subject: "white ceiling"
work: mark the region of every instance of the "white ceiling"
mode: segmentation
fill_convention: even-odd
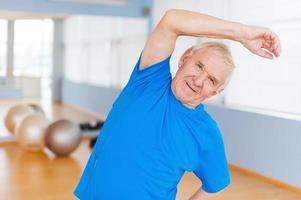
[[[49,1],[64,2],[75,3],[92,4],[98,4],[115,5],[124,5],[128,4],[128,0],[51,0]]]
[[[53,18],[63,18],[68,16],[70,15],[64,14],[60,14],[44,13],[28,12],[16,11],[12,11],[0,10],[0,19],[34,19]],[[49,0],[47,1],[59,2],[74,3],[93,4],[112,5],[126,5],[128,4],[128,0]]]
[[[1,18],[4,19],[36,19],[53,18],[63,18],[68,16],[69,15],[63,14],[40,13],[28,12],[9,11],[0,11],[0,20]]]

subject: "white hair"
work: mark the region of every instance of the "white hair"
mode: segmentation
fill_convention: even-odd
[[[224,44],[220,42],[205,42],[191,47],[191,55],[192,55],[196,52],[202,49],[207,49],[211,50],[216,53],[216,55],[221,57],[225,65],[229,67],[230,71],[230,73],[228,77],[223,84],[219,89],[223,90],[223,88],[227,85],[231,78],[233,70],[234,70],[235,66],[232,55],[229,48]]]

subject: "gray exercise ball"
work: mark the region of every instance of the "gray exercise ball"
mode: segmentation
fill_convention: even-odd
[[[17,105],[11,107],[6,114],[5,119],[5,125],[9,132],[13,134],[15,133],[17,125],[24,119],[27,115],[32,114],[35,112],[34,109],[28,106],[24,105]]]
[[[24,118],[21,123],[17,126],[16,131],[16,139],[20,146],[26,150],[31,151],[35,151],[42,150],[45,146],[45,130],[49,123],[48,119],[43,115],[40,113],[34,113],[36,114],[31,114]]]
[[[51,124],[46,128],[45,133],[45,141],[46,145],[49,149],[50,150],[58,156],[67,156],[76,149],[79,145],[81,141],[81,135],[79,126],[70,120],[62,119]]]

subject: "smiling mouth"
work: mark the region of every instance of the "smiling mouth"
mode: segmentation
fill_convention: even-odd
[[[193,89],[191,88],[189,84],[185,81],[186,85],[193,91],[196,93],[198,93]]]

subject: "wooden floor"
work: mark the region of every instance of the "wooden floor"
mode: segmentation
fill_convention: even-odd
[[[77,183],[83,170],[91,151],[88,146],[89,140],[84,138],[80,146],[70,157],[64,158],[56,158],[54,155],[47,151],[36,153],[32,153],[24,151],[18,146],[16,142],[0,142],[0,199],[9,200],[68,200],[77,199],[72,195],[73,190]],[[249,175],[235,169],[231,169],[231,175],[232,183],[227,190],[214,199],[227,200],[301,200],[301,195],[273,185],[268,183],[263,180]],[[79,122],[93,119],[102,118],[102,116],[89,113],[71,106],[56,104],[47,109],[54,119],[62,117],[68,118]],[[177,200],[187,200],[200,185],[199,181],[192,173],[186,173],[179,184]],[[0,114],[5,113],[3,109],[7,107],[10,103],[0,101]],[[0,131],[5,131],[1,125]]]

